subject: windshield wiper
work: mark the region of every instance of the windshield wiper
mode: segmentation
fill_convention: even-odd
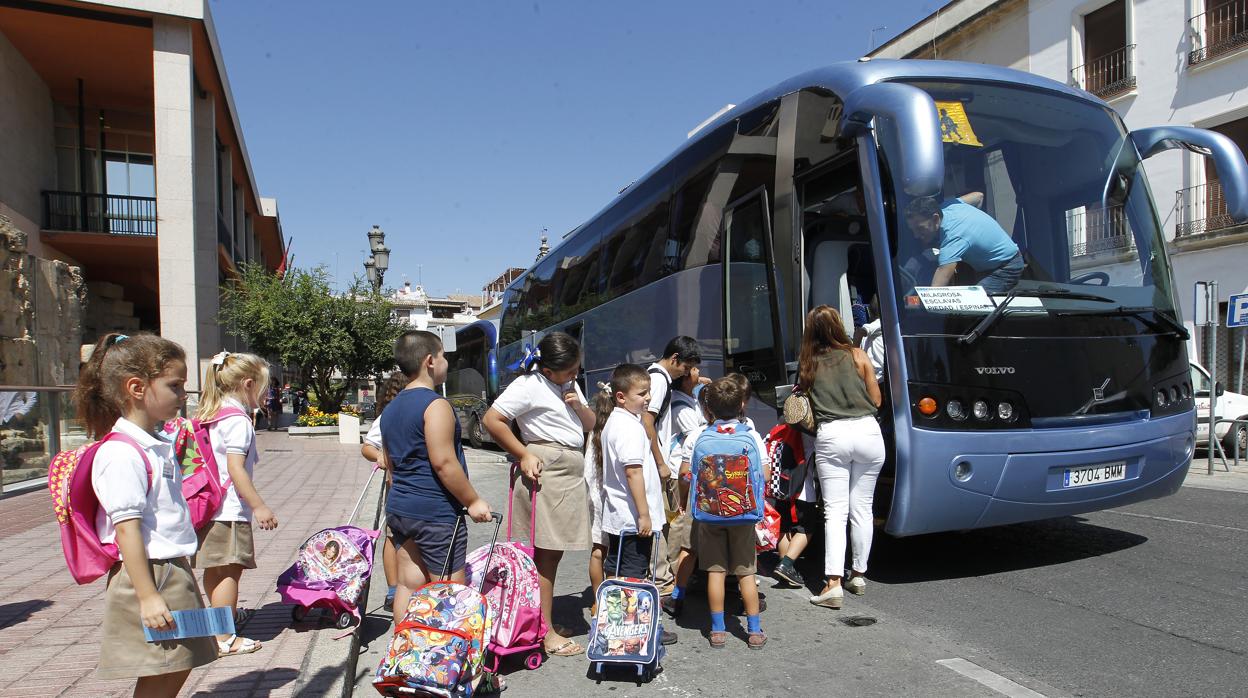
[[[1164,334],[1173,334],[1184,340],[1190,339],[1190,334],[1187,328],[1155,307],[1131,307],[1121,306],[1112,310],[1104,312],[1097,312],[1098,315],[1106,315],[1129,316],[1137,318],[1153,329]],[[1054,314],[1061,316],[1065,316],[1088,313],[1063,312]]]
[[[1071,291],[1066,289],[1058,288],[1049,289],[1016,289],[1012,291],[987,315],[971,330],[959,338],[959,343],[965,345],[974,344],[993,325],[1004,315],[1006,309],[1015,298],[1020,297],[1047,298],[1058,298],[1070,300],[1082,300],[1098,302],[1115,303],[1113,299],[1098,295]]]

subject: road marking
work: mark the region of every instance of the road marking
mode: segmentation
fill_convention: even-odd
[[[1113,510],[1105,510],[1105,513],[1115,514],[1132,517],[1143,518],[1175,523],[1180,523],[1245,533],[1248,533],[1248,529],[1230,526],[1199,522],[1174,518],[1142,514],[1137,513]]]
[[[997,692],[1012,698],[1045,698],[1045,696],[969,661],[959,657],[949,659],[937,660],[936,662]]]

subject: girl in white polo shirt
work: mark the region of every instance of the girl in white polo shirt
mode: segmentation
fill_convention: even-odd
[[[534,556],[540,579],[542,612],[550,629],[545,639],[546,653],[558,656],[582,654],[583,648],[557,631],[550,618],[557,567],[565,551],[590,549],[589,507],[584,478],[584,434],[594,428],[595,416],[576,381],[582,357],[579,343],[567,333],[555,332],[542,338],[527,373],[513,381],[485,414],[482,422],[493,438],[519,462],[519,475],[513,496],[514,525],[522,531],[530,531],[531,521],[535,521]],[[517,439],[510,429],[514,418],[523,441]],[[533,489],[537,489],[536,507],[531,507]]]
[[[100,505],[95,527],[102,542],[116,542],[122,559],[108,574],[97,675],[102,679],[138,678],[135,696],[176,696],[192,668],[211,662],[218,655],[211,637],[154,643],[145,642],[143,627],[167,631],[173,624],[172,611],[203,608],[202,597],[187,558],[195,553],[198,539],[181,491],[182,472],[174,457],[172,443],[158,435],[158,427],[177,415],[185,399],[186,366],[184,350],[175,343],[153,335],[110,334],[101,339],[81,374],[74,397],[79,418],[95,438],[114,432],[121,436],[98,447],[91,472],[93,488]]]

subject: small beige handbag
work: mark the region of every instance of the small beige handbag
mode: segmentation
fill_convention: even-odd
[[[811,433],[815,432],[816,424],[812,405],[809,397],[806,393],[795,390],[786,399],[783,405],[783,419],[786,424],[792,425]]]

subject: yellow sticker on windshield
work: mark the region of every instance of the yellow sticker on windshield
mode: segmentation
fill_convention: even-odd
[[[957,101],[936,101],[942,140],[943,142],[982,147],[983,145],[978,139],[972,128],[962,103]]]

